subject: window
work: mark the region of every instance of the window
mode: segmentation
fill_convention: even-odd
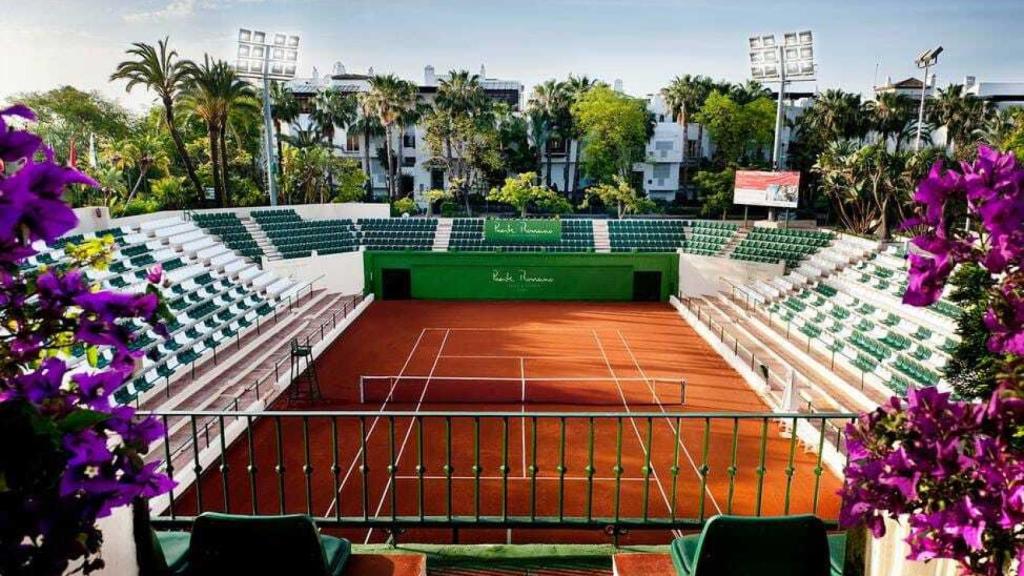
[[[667,179],[670,175],[670,164],[666,163],[661,163],[659,164],[654,164],[653,169],[653,177],[657,179]]]
[[[403,136],[403,147],[408,148],[416,148],[416,139],[414,129],[408,129]]]
[[[416,164],[416,160],[415,156],[403,156],[402,167],[414,167]]]
[[[357,152],[361,150],[362,135],[360,134],[347,133],[345,146],[347,151],[352,152]]]
[[[562,155],[566,154],[566,143],[563,139],[557,138],[552,138],[548,140],[547,146],[547,150],[549,154],[554,155]]]
[[[698,154],[698,140],[688,140],[686,148],[686,154],[689,159],[696,159]]]

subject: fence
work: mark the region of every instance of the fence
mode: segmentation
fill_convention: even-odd
[[[731,289],[725,294],[735,302],[743,306],[746,311],[755,313],[763,319],[771,329],[788,341],[801,348],[809,355],[818,356],[824,365],[828,366],[830,371],[845,379],[845,376],[836,369],[838,360],[840,367],[859,378],[859,388],[863,393],[869,383],[876,386],[878,390],[886,395],[893,393],[886,381],[871,371],[866,371],[855,363],[856,358],[850,356],[833,342],[809,335],[799,330],[793,330],[792,320],[784,318],[770,309],[766,300],[760,295],[752,295],[748,288],[736,285],[723,277],[722,279]]]
[[[679,299],[696,318],[708,328],[710,332],[718,338],[724,347],[731,349],[734,355],[750,369],[751,373],[762,381],[765,393],[770,397],[777,408],[783,411],[794,411],[811,414],[828,411],[816,406],[812,398],[802,395],[800,391],[818,387],[814,381],[785,362],[788,372],[783,374],[770,370],[771,359],[763,355],[759,357],[754,351],[741,344],[738,337],[727,332],[724,325],[715,321],[700,302],[680,296]],[[830,422],[820,421],[828,430],[823,430],[836,438],[836,446],[843,450],[838,440],[843,432]]]
[[[169,450],[169,436],[161,444],[168,474],[182,483],[167,499],[166,514],[154,518],[155,525],[186,526],[197,514],[211,510],[250,514],[306,513],[323,525],[386,530],[394,537],[406,528],[547,528],[598,529],[614,535],[628,529],[693,529],[718,512],[751,515],[815,513],[834,523],[837,506],[834,477],[824,482],[823,454],[837,449],[825,431],[852,420],[853,414],[604,412],[235,412],[175,412],[154,413],[169,430],[180,422],[190,433],[190,454],[181,474]],[[792,431],[809,424],[820,431],[812,447],[801,441]],[[203,442],[199,433],[203,419],[217,423],[212,437]]]

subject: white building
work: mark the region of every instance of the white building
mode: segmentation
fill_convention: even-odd
[[[449,184],[443,171],[430,169],[427,161],[433,156],[426,144],[424,127],[411,125],[402,136],[401,145],[396,152],[399,162],[398,168],[401,191],[406,194],[412,193],[417,201],[424,203],[423,193],[433,188],[444,188]],[[295,124],[302,129],[309,129],[312,124],[309,114],[313,99],[318,92],[331,88],[347,93],[366,92],[369,88],[369,81],[373,74],[372,68],[365,74],[349,73],[340,62],[335,64],[331,74],[319,76],[314,68],[313,77],[292,80],[288,85],[299,102],[301,114]],[[386,195],[386,168],[378,159],[377,150],[384,146],[382,137],[373,137],[369,143],[369,166],[366,165],[364,135],[358,131],[351,131],[339,126],[335,131],[333,144],[338,154],[358,160],[368,174],[376,197]],[[515,111],[520,110],[523,96],[523,86],[520,82],[486,77],[485,68],[480,68],[481,84],[485,93],[492,98],[506,103]],[[421,99],[424,103],[431,103],[436,95],[439,79],[432,65],[424,68],[424,79],[417,83]]]

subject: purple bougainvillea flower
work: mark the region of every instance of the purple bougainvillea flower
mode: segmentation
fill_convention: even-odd
[[[78,394],[82,403],[94,408],[109,408],[109,395],[125,382],[125,376],[122,372],[115,370],[107,370],[98,372],[80,372],[73,375],[72,380],[77,386]]]
[[[66,365],[63,360],[56,358],[47,358],[36,370],[19,376],[14,379],[15,388],[19,391],[21,397],[34,404],[40,404],[58,396],[66,370]]]
[[[937,225],[942,222],[946,202],[952,197],[964,192],[964,181],[962,175],[953,171],[948,171],[943,168],[941,161],[935,161],[927,177],[920,182],[913,196],[914,200],[924,205],[924,213],[922,223],[932,225]]]
[[[931,258],[916,254],[909,255],[910,267],[908,285],[903,297],[903,303],[915,306],[927,306],[933,304],[941,298],[944,285],[954,266],[952,262],[947,259]]]
[[[0,241],[10,241],[21,228],[27,232],[29,241],[42,240],[49,243],[73,228],[77,223],[77,217],[71,209],[57,197],[41,196],[31,189],[31,174],[26,174],[27,167],[23,167],[10,177],[0,180]]]
[[[124,317],[134,317],[151,318],[156,310],[158,303],[157,295],[151,294],[133,294],[102,291],[82,294],[74,297],[74,302],[88,312],[94,313],[103,321],[111,322]]]
[[[148,270],[146,277],[147,281],[152,284],[158,284],[162,281],[163,271],[162,265],[157,264]]]
[[[22,104],[16,104],[4,109],[0,109],[0,125],[7,126],[2,118],[12,116],[21,118],[32,121],[36,120],[36,114],[29,107]]]
[[[120,435],[126,444],[139,447],[145,447],[164,436],[164,426],[154,418],[137,419],[135,410],[130,407],[121,406],[111,409],[111,418],[108,424],[110,429]]]
[[[114,459],[107,447],[107,439],[92,429],[86,429],[74,434],[70,434],[64,437],[64,447],[71,455],[67,464],[72,467],[85,466],[98,466],[110,463]]]
[[[27,131],[15,130],[8,131],[3,126],[2,122],[0,122],[0,163],[13,162],[26,158],[31,158],[42,144],[41,138]]]

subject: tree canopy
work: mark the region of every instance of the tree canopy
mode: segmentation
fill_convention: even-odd
[[[612,183],[615,176],[628,179],[634,163],[643,160],[646,147],[651,131],[651,125],[644,101],[621,94],[602,84],[586,91],[572,107],[572,115],[580,130],[584,144],[582,157],[584,174],[597,183]]]

